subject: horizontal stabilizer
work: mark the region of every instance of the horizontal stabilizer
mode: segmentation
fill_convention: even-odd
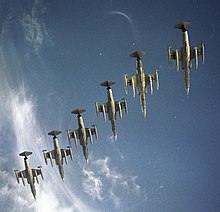
[[[21,156],[26,156],[26,157],[32,154],[32,152],[26,151],[23,152],[18,155]]]
[[[144,51],[136,51],[128,55],[131,57],[133,57],[139,59],[145,55],[147,53]]]
[[[110,87],[111,85],[115,84],[115,82],[110,80],[107,80],[99,84],[102,86]]]
[[[78,108],[74,110],[70,113],[75,114],[80,114],[86,111],[87,110],[80,108]]]
[[[186,31],[186,28],[191,25],[191,22],[183,22],[181,23],[180,23],[174,26],[174,28],[181,29],[183,30],[181,31]]]
[[[63,132],[56,130],[54,130],[50,132],[49,131],[48,135],[55,136],[61,134]]]

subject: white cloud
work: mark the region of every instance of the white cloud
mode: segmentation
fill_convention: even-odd
[[[6,171],[1,171],[0,174],[1,183],[0,192],[1,197],[4,198],[7,210],[14,211],[22,209],[24,211],[50,212],[51,211],[95,211],[84,203],[68,185],[67,183],[62,183],[57,172],[51,173],[43,168],[44,181],[39,177],[40,184],[35,183],[37,194],[37,200],[35,201],[31,193],[30,188],[26,181],[26,186],[24,187],[22,183],[18,185],[12,169],[10,174]],[[32,97],[28,97],[24,89],[17,89],[17,93],[11,92],[9,96],[10,100],[10,111],[11,116],[9,117],[12,129],[15,136],[14,143],[14,148],[13,150],[17,161],[16,169],[22,170],[24,166],[23,159],[18,156],[19,152],[25,150],[33,151],[33,156],[30,156],[30,162],[33,168],[37,165],[42,165],[43,159],[41,146],[46,145],[45,138],[37,119],[36,109],[34,105],[34,101]],[[2,166],[3,160],[0,165]],[[58,167],[54,167],[55,170]],[[10,201],[10,204],[7,202]]]
[[[54,191],[57,189],[53,189],[54,185],[53,185],[51,189],[51,184],[44,183],[43,187],[43,189],[41,185],[41,189],[39,197],[38,196],[37,200],[34,205],[34,209],[38,212],[44,212],[42,211],[48,212],[57,211],[68,212],[72,212],[74,207],[70,206],[62,206],[62,199],[58,199],[56,194]],[[80,211],[78,208],[77,211]]]
[[[33,17],[29,14],[27,14],[23,17],[22,24],[24,31],[25,39],[33,46],[36,53],[39,53],[39,51],[43,43],[44,37],[43,38],[43,33],[41,25],[37,22],[37,19],[33,19]]]
[[[15,132],[16,140],[18,147],[21,151],[29,147],[30,147],[30,142],[30,138],[35,141],[31,145],[36,145],[36,141],[39,141],[41,132],[36,119],[35,109],[33,104],[34,100],[30,97],[31,98],[27,99],[23,89],[21,90],[23,91],[15,93],[11,93],[11,107],[12,115],[11,119],[12,127],[13,128]]]
[[[94,199],[101,201],[107,201],[111,200],[117,209],[122,206],[122,202],[124,202],[130,197],[134,195],[139,195],[140,191],[140,186],[136,182],[138,176],[127,175],[115,170],[115,168],[111,167],[110,162],[110,158],[108,157],[103,158],[105,159],[91,160],[90,166],[87,166],[83,168],[84,177],[83,178],[82,184],[84,191],[88,194]],[[97,198],[94,198],[94,194],[95,196]]]
[[[23,25],[24,35],[26,40],[34,49],[35,53],[39,54],[39,52],[41,48],[45,42],[45,38],[48,44],[49,42],[51,46],[52,42],[53,43],[48,33],[45,25],[43,21],[42,14],[44,13],[45,9],[45,8],[40,0],[35,0],[31,9],[29,12],[30,13],[24,13],[23,17],[21,21],[22,27]]]
[[[16,179],[14,175],[13,177],[10,172],[4,171],[0,171],[1,184],[0,191],[0,195],[3,200],[8,200],[0,207],[6,207],[6,205],[11,203],[13,202],[12,206],[11,204],[12,211],[15,211],[19,205],[20,208],[24,207],[27,209],[28,209],[32,208],[32,204],[30,204],[29,200],[30,200],[26,194],[26,190],[22,189],[22,187],[18,186],[17,185]],[[19,196],[18,194],[19,192]]]
[[[116,208],[120,208],[119,207],[121,203],[121,202],[118,196],[114,193],[112,188],[110,188],[109,191],[110,196]]]
[[[119,172],[110,169],[110,158],[108,157],[103,158],[105,159],[98,159],[98,160],[94,162],[98,167],[100,169],[98,169],[101,174],[105,175],[107,179],[109,179],[112,183],[114,185],[116,184],[121,186],[125,188],[126,189],[131,190],[135,192],[139,192],[140,186],[137,184],[136,183],[137,176],[132,176],[124,175]]]
[[[119,154],[121,159],[123,160],[124,158],[124,156],[120,150],[115,144],[116,141],[114,139],[114,135],[110,135],[112,136],[108,136],[106,140],[107,142],[111,142],[112,146],[117,153]]]
[[[96,177],[94,173],[94,172],[83,169],[82,172],[85,177],[84,181],[83,181],[82,185],[84,192],[85,192],[90,195],[93,199],[101,200],[103,199],[102,194],[102,190],[103,186],[102,182],[99,177]]]

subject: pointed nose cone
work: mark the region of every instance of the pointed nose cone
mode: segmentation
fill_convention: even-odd
[[[144,110],[143,114],[144,112],[144,118],[146,118],[147,114],[146,115],[146,110]]]
[[[63,173],[61,174],[60,172],[60,176],[63,182],[64,182],[64,174]]]
[[[58,167],[59,169],[59,173],[61,177],[62,181],[64,181],[64,172],[63,165],[59,165]]]
[[[189,87],[187,88],[186,89],[187,97],[189,95],[189,91],[190,91]]]
[[[30,185],[31,191],[33,195],[35,200],[36,200],[36,191],[35,187],[33,183],[30,183]]]

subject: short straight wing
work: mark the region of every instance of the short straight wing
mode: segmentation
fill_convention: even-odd
[[[173,50],[171,54],[171,58],[175,60],[181,61],[181,57],[182,53],[181,55],[182,48],[183,47],[179,48],[175,50]]]
[[[50,151],[49,151],[45,153],[46,158],[49,158],[50,159],[52,155],[52,159],[55,159],[55,155],[54,150]]]
[[[98,106],[99,112],[103,112],[101,113],[105,112],[103,113],[108,113],[108,105],[107,107],[108,103],[102,103],[104,104],[101,104]],[[105,111],[104,112],[104,110],[105,110]]]
[[[69,149],[61,149],[62,158],[64,158],[66,156],[71,156],[72,154],[71,155],[71,150]]]
[[[19,178],[27,178],[26,174],[26,170],[22,170],[24,171],[21,171],[17,173]]]
[[[133,83],[136,88],[137,86],[137,75],[137,74],[130,77],[127,78],[127,84],[131,86],[132,86]]]
[[[36,177],[38,175],[42,175],[42,170],[40,169],[32,169],[33,177]]]

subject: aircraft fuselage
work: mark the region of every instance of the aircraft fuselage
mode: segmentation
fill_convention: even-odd
[[[27,158],[24,159],[24,160],[26,172],[26,175],[28,184],[34,183],[33,182],[33,178],[32,169],[29,162]]]
[[[54,140],[54,150],[56,165],[58,165],[59,172],[62,179],[64,178],[63,163],[62,155],[58,140],[57,138],[52,139]]]
[[[62,156],[61,151],[58,140],[57,138],[54,138],[54,149],[55,157],[56,165],[58,165],[62,164]]]
[[[34,184],[34,179],[32,171],[32,169],[29,162],[27,158],[25,157],[24,161],[25,165],[26,175],[28,184],[30,184],[30,186],[32,193],[34,197],[35,199],[36,197],[36,190]]]
[[[188,33],[187,31],[184,31],[182,35],[183,35],[182,40],[182,50],[181,54],[182,54],[181,58],[182,68],[184,71],[185,88],[187,92],[187,94],[188,94],[190,86],[190,66],[191,60],[190,49]]]
[[[83,119],[81,115],[79,115],[78,118],[78,123],[79,129],[78,133],[79,131],[80,144],[83,145],[87,145],[87,141],[86,130],[85,128]]]
[[[146,83],[144,70],[142,64],[142,62],[139,58],[139,61],[138,59],[136,63],[137,71],[137,83],[138,93],[140,96],[140,100],[142,112],[143,112],[145,117],[146,117]]]
[[[117,138],[116,123],[116,112],[115,103],[112,90],[111,88],[107,88],[108,104],[107,102],[108,108],[108,115],[109,119],[111,122],[112,131],[114,135],[114,139],[116,140]]]
[[[107,106],[108,104],[108,114],[109,120],[115,120],[115,114],[116,116],[115,112],[116,114],[115,106],[115,102],[113,97],[113,93],[111,88],[108,88],[107,91],[108,101]]]
[[[137,82],[138,94],[140,95],[144,93],[146,93],[146,88],[145,75],[144,70],[142,65],[142,61],[140,60],[141,59],[137,60],[136,64],[137,68]]]
[[[87,139],[86,130],[85,128],[83,119],[81,115],[78,115],[78,124],[79,128],[78,131],[79,135],[80,143],[83,149],[83,154],[86,160],[88,160],[88,150],[87,143],[88,145]]]
[[[189,42],[188,33],[186,30],[184,33],[183,31],[182,37],[183,35],[182,40],[182,62],[181,60],[182,64],[182,69],[190,68],[190,47]]]

